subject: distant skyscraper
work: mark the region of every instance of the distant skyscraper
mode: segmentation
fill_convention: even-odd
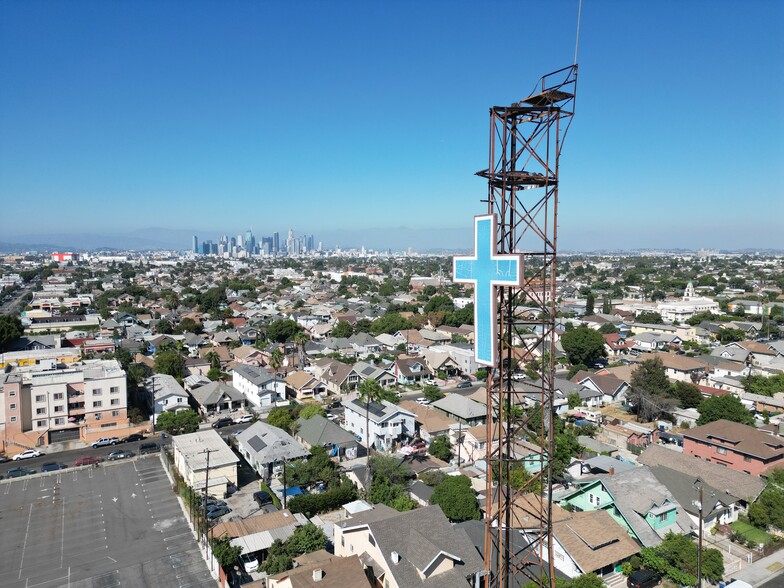
[[[273,253],[277,254],[280,250],[280,243],[279,234],[280,233],[276,232],[273,235]]]
[[[195,235],[193,235],[192,240],[192,249],[193,253],[199,253],[198,241],[198,237]]]

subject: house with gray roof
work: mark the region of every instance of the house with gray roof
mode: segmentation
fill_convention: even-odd
[[[344,408],[345,428],[353,433],[366,447],[368,442],[378,450],[387,450],[393,447],[395,443],[406,437],[413,438],[415,434],[415,414],[385,400],[367,404],[358,399],[345,399],[341,402]],[[368,434],[365,430],[366,426],[370,428]]]
[[[239,451],[251,466],[265,481],[269,481],[272,477],[282,471],[283,463],[310,456],[310,452],[285,431],[261,421],[257,421],[236,437]]]
[[[401,513],[383,505],[377,505],[373,510],[359,513],[349,519],[335,523],[335,554],[344,557],[357,553],[379,586],[396,586],[400,588],[450,588],[474,586],[483,567],[483,562],[474,545],[464,530],[451,525],[438,506],[430,506]]]
[[[485,424],[487,415],[487,410],[485,406],[462,395],[452,393],[430,404],[430,407],[436,409],[457,421],[471,427]]]
[[[297,422],[298,426],[295,436],[296,440],[309,450],[314,447],[322,447],[326,448],[331,457],[343,458],[347,454],[356,455],[357,442],[353,434],[340,427],[330,420],[320,415],[316,415],[307,419],[300,417]]]
[[[153,424],[157,422],[158,417],[164,412],[176,412],[190,408],[189,402],[190,398],[188,394],[173,376],[165,374],[155,374],[146,380],[144,389],[146,393],[148,403],[152,416]]]
[[[213,413],[228,410],[237,410],[245,407],[248,403],[245,397],[240,391],[228,384],[220,381],[215,381],[205,385],[194,388],[190,393],[199,410],[202,414]]]
[[[559,497],[559,505],[569,504],[576,511],[595,510],[606,510],[614,520],[626,529],[628,533],[644,547],[653,547],[660,544],[667,532],[688,533],[691,529],[689,518],[681,506],[663,485],[656,479],[648,468],[638,467],[626,471],[605,476],[583,482],[577,482],[574,491]]]
[[[361,360],[354,365],[354,371],[360,376],[362,380],[368,379],[372,379],[378,382],[382,388],[386,389],[394,385],[396,381],[394,374],[388,369],[370,364]]]

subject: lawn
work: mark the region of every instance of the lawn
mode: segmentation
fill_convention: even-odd
[[[744,538],[752,540],[757,543],[766,544],[772,540],[772,536],[765,531],[752,526],[748,523],[741,521],[737,521],[731,524],[733,530],[743,535]]]

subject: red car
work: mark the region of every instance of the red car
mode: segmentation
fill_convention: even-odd
[[[76,460],[74,464],[76,467],[81,466],[93,465],[101,462],[101,458],[96,456],[82,456],[81,458]]]

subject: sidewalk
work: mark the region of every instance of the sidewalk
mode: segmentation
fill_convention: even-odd
[[[775,579],[779,579],[770,584],[771,587],[784,585],[784,550],[780,550],[775,553],[761,559],[754,563],[748,565],[739,571],[731,574],[731,579],[744,581],[755,587],[760,587],[765,583]]]

